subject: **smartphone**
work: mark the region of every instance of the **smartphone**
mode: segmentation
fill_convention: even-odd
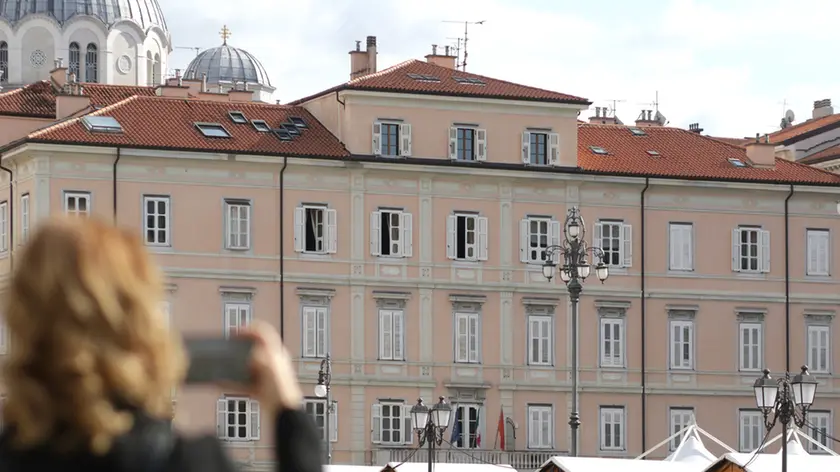
[[[185,380],[185,384],[208,384],[224,382],[245,385],[250,384],[251,378],[249,364],[254,341],[250,339],[236,338],[185,338],[185,346],[189,359],[189,365]]]

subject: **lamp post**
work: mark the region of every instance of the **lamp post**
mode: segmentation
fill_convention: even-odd
[[[560,272],[560,279],[566,284],[570,297],[572,312],[572,411],[569,422],[571,429],[571,456],[576,457],[578,453],[578,432],[580,425],[580,416],[578,410],[578,387],[579,377],[578,354],[578,329],[579,301],[583,283],[590,274],[593,268],[598,279],[603,283],[609,277],[609,269],[604,263],[604,254],[601,248],[588,246],[585,240],[585,222],[577,207],[572,207],[567,214],[563,230],[563,239],[559,245],[548,246],[544,252],[545,260],[543,267],[543,275],[549,280],[553,279],[558,265]],[[590,253],[595,263],[591,263],[587,257]]]
[[[331,392],[331,358],[328,353],[325,358],[321,361],[318,377],[318,382],[314,389],[315,395],[319,398],[325,398],[325,422],[324,426],[326,449],[326,458],[327,464],[331,464],[331,443],[330,418],[333,407]]]
[[[412,420],[412,425],[418,437],[419,447],[428,446],[428,472],[433,472],[433,467],[435,451],[436,447],[442,444],[444,437],[444,433],[447,428],[452,409],[443,396],[441,396],[438,403],[434,405],[431,409],[424,405],[423,400],[419,398],[416,405],[412,407],[410,411]]]
[[[784,377],[776,380],[772,379],[768,369],[763,369],[763,375],[754,382],[754,391],[757,405],[763,414],[765,427],[769,433],[778,421],[782,424],[782,472],[787,472],[787,433],[789,424],[793,422],[798,428],[802,428],[807,422],[807,414],[814,401],[818,383],[815,377],[810,374],[806,365],[801,367],[801,372],[791,379],[790,374],[786,372]]]

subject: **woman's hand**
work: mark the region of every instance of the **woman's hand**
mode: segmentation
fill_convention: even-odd
[[[253,383],[249,386],[250,394],[256,397],[260,402],[261,407],[270,409],[275,414],[286,409],[298,409],[302,406],[303,396],[290,357],[284,346],[277,330],[269,324],[261,321],[254,321],[248,329],[242,331],[241,336],[254,339],[250,368]]]

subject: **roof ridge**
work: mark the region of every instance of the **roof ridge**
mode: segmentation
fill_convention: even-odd
[[[582,100],[589,101],[588,99],[578,96],[534,86],[517,83],[502,79],[494,78],[487,76],[465,71],[460,71],[454,68],[454,72],[469,75],[487,80],[490,80],[503,83],[507,85],[513,85],[519,87],[524,87],[545,92],[557,94],[560,93]],[[432,63],[426,62],[426,63],[438,68],[449,69],[447,67]],[[424,61],[416,60],[420,63]]]
[[[43,79],[42,81],[38,81],[16,89],[11,90],[4,92],[0,92],[0,98],[12,96],[15,94],[22,93],[25,91],[29,91],[33,89],[38,85],[45,85],[49,82]]]
[[[246,105],[267,108],[274,108],[293,109],[300,110],[306,108],[300,105],[276,104],[252,101],[244,102],[230,102],[214,100],[209,100],[199,97],[191,95],[186,97],[172,96],[146,95],[133,95],[128,98],[135,98],[142,101],[149,100],[184,101],[199,103],[216,106],[227,105],[233,110],[238,106]],[[115,105],[113,104],[108,107]]]
[[[838,174],[821,168],[815,167],[811,165],[789,160],[781,157],[775,157],[776,161],[782,161],[793,165],[799,167],[806,168],[818,171],[834,177],[838,177]]]
[[[347,85],[357,83],[360,81],[371,78],[379,77],[388,73],[398,70],[416,62],[423,62],[417,59],[409,59],[404,61],[386,68],[380,71],[364,75],[351,80],[346,83]]]
[[[61,121],[51,126],[40,129],[28,135],[26,139],[33,139],[49,131],[52,131],[64,128],[78,122],[87,116],[103,116],[104,113],[123,106],[128,103],[133,101],[138,98],[145,98],[138,95],[133,95],[116,103],[115,103],[94,111],[94,112],[79,116],[65,121]]]

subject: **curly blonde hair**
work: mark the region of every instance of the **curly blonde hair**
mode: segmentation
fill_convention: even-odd
[[[103,222],[85,218],[61,219],[43,222],[23,250],[6,293],[4,311],[11,342],[10,356],[2,369],[7,389],[4,419],[11,430],[14,447],[27,448],[44,445],[65,450],[87,450],[97,455],[109,452],[115,438],[131,429],[134,415],[125,407],[134,408],[156,418],[170,418],[172,413],[171,392],[182,378],[185,363],[182,344],[168,329],[160,309],[163,293],[161,276],[136,235]]]

